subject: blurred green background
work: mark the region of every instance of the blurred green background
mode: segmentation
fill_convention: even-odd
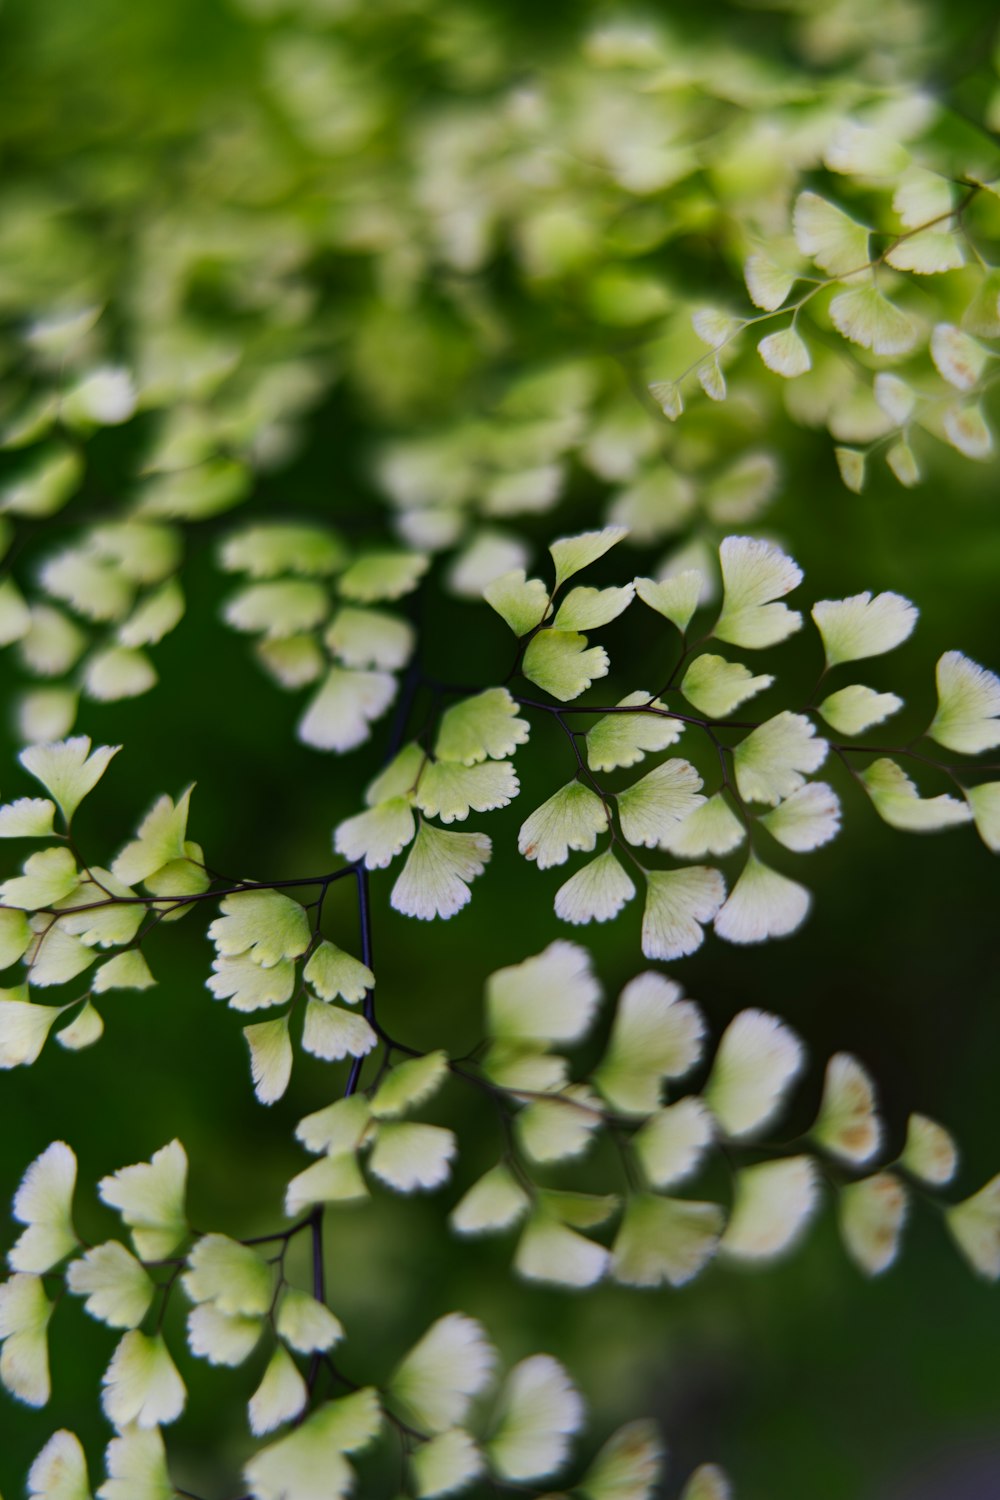
[[[714,1268],[684,1292],[564,1294],[516,1284],[508,1273],[511,1243],[456,1244],[441,1219],[498,1148],[478,1099],[451,1083],[440,1116],[459,1131],[463,1153],[453,1186],[424,1201],[376,1194],[370,1206],[329,1217],[330,1300],[348,1329],[345,1366],[356,1379],[379,1378],[434,1316],[457,1306],[484,1319],[509,1359],[546,1347],[574,1370],[594,1415],[591,1440],[640,1412],[662,1419],[671,1453],[669,1494],[694,1464],[712,1458],[730,1469],[744,1500],[955,1500],[1000,1494],[1000,1316],[995,1295],[961,1265],[934,1209],[915,1206],[901,1263],[871,1285],[844,1258],[830,1203],[791,1262],[756,1274]],[[136,218],[153,200],[174,225],[212,205],[218,182],[243,170],[246,202],[262,195],[266,161],[239,148],[242,105],[261,99],[262,51],[273,26],[345,30],[370,59],[372,89],[388,91],[391,125],[368,146],[373,172],[422,102],[558,63],[586,9],[573,6],[323,5],[254,16],[208,0],[135,7],[118,0],[9,0],[0,14],[0,139],[6,183],[0,227],[0,303],[12,327],[23,313],[25,284],[58,301],[68,280],[100,286],[130,264]],[[893,1140],[913,1107],[947,1123],[963,1147],[959,1194],[976,1189],[1000,1164],[997,882],[994,864],[971,830],[911,839],[886,828],[833,764],[827,774],[845,801],[847,835],[795,867],[817,895],[813,917],[790,941],[742,951],[713,942],[674,971],[719,1029],[746,1004],[776,1010],[806,1037],[813,1062],[798,1110],[815,1103],[827,1054],[853,1050],[880,1081]],[[3,1077],[0,1196],[8,1197],[28,1161],[55,1137],[72,1141],[80,1160],[80,1229],[90,1237],[110,1228],[88,1185],[179,1135],[190,1153],[193,1222],[249,1234],[278,1224],[283,1182],[304,1163],[291,1138],[296,1119],[335,1096],[328,1068],[300,1056],[291,1095],[269,1111],[253,1101],[239,1021],[203,988],[211,951],[194,916],[153,939],[156,991],[108,1001],[106,1038],[79,1056],[50,1047],[39,1066]],[[214,566],[215,522],[192,531],[185,575],[189,614],[156,654],[160,687],[135,703],[87,706],[79,728],[127,747],[78,821],[81,847],[106,862],[155,795],[197,781],[190,829],[213,865],[258,879],[329,869],[331,827],[353,809],[387,738],[382,725],[369,751],[342,761],[307,750],[294,738],[301,702],[274,690],[218,615],[228,587]],[[922,620],[910,646],[863,676],[907,698],[895,740],[928,721],[936,656],[954,646],[996,667],[1000,554],[996,469],[929,450],[926,483],[906,492],[879,470],[861,497],[841,488],[826,435],[781,428],[784,485],[764,524],[804,565],[806,600],[888,587],[918,601]],[[488,819],[496,854],[468,909],[446,928],[429,930],[388,910],[392,872],[373,878],[379,1001],[388,1029],[416,1045],[473,1045],[486,974],[538,950],[555,935],[550,900],[562,876],[525,869],[515,850],[519,821],[569,770],[558,734],[539,723],[516,805]],[[395,421],[417,432],[459,410],[475,359],[444,331],[417,399],[387,417],[368,399],[378,380],[419,376],[422,347],[343,351],[348,373],[303,421],[298,452],[258,480],[241,515],[323,516],[359,536],[384,534],[384,507],[370,480],[370,455]],[[73,1425],[95,1461],[109,1434],[94,1396],[114,1339],[72,1303],[56,1313],[51,1415],[0,1401],[0,1491],[18,1494],[29,1462],[56,1424]],[[192,1399],[172,1438],[176,1482],[211,1500],[235,1494],[233,1475],[248,1446],[239,1404],[260,1377],[255,1364],[234,1374],[187,1363]],[[500,623],[431,587],[421,621],[427,670],[453,682],[494,681],[510,650]],[[57,521],[38,523],[17,561],[28,576],[53,539],[126,495],[149,418],[92,441],[86,490]],[[992,6],[929,6],[928,72],[948,74],[973,108],[983,91],[975,73]],[[524,295],[501,265],[493,290],[513,332],[503,370],[577,345],[572,315]],[[670,13],[672,23],[705,41],[719,29],[766,59],[795,52],[787,14],[719,5],[701,17]],[[322,250],[314,276],[334,293],[317,315],[315,343],[379,299],[378,283],[348,255]],[[302,224],[323,223],[331,176],[364,177],[366,155],[351,148],[323,172],[299,160],[282,190]],[[640,620],[627,616],[604,634],[626,688],[658,680],[664,656]],[[609,998],[638,970],[638,911],[588,936]],[[606,491],[579,471],[555,514],[524,528],[540,537],[597,520]],[[231,319],[238,338],[302,342],[309,319],[277,328],[248,301]],[[783,681],[807,690],[817,670],[817,644],[803,638],[774,656]],[[357,942],[350,903],[331,898],[327,931],[350,948]],[[9,770],[3,795],[26,793],[26,777]],[[5,656],[5,693],[24,684]],[[391,1493],[373,1472],[362,1493]],[[603,565],[608,582],[623,577],[617,557]],[[222,152],[227,119],[237,144]],[[6,727],[5,766],[17,747]]]

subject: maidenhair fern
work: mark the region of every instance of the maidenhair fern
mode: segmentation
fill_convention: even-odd
[[[867,1063],[843,1049],[813,1066],[786,995],[699,1006],[681,963],[710,940],[745,946],[796,935],[829,887],[798,865],[871,810],[894,832],[935,833],[965,823],[999,853],[1000,678],[931,627],[924,703],[905,704],[911,676],[867,664],[908,644],[919,615],[873,552],[861,592],[815,600],[796,559],[816,471],[840,472],[844,506],[878,505],[891,484],[951,486],[960,460],[991,461],[1000,328],[998,85],[984,63],[972,119],[962,92],[924,86],[935,20],[904,1],[791,5],[734,29],[585,15],[527,60],[519,27],[463,1],[363,5],[243,0],[225,20],[227,69],[175,113],[176,65],[147,58],[154,120],[138,132],[127,65],[108,81],[98,118],[72,46],[63,98],[80,140],[0,101],[0,135],[13,144],[0,241],[0,641],[27,682],[9,693],[16,743],[0,828],[15,850],[0,883],[0,1070],[47,1066],[55,1049],[113,1048],[123,1005],[142,1007],[169,950],[194,952],[232,1063],[265,1107],[284,1191],[263,1202],[251,1175],[206,1219],[219,1177],[192,1134],[95,1164],[77,1141],[52,1141],[9,1187],[16,1236],[0,1292],[0,1385],[20,1403],[52,1409],[52,1431],[26,1476],[34,1500],[198,1500],[173,1431],[214,1366],[213,1425],[220,1436],[208,1482],[255,1500],[478,1493],[644,1500],[659,1492],[667,1454],[656,1425],[640,1417],[608,1434],[559,1359],[531,1347],[503,1362],[481,1322],[456,1309],[412,1328],[418,1277],[386,1278],[377,1344],[350,1318],[335,1251],[343,1215],[379,1196],[427,1194],[453,1244],[500,1237],[496,1275],[565,1290],[615,1283],[631,1296],[791,1254],[828,1202],[847,1258],[869,1278],[900,1257],[911,1217],[934,1214],[975,1274],[1000,1280],[1000,1179],[966,1183],[950,1130],[916,1110],[896,1130]],[[286,821],[331,841],[322,867],[232,868],[224,834],[199,831],[199,748],[168,722],[179,781],[142,764],[148,809],[122,841],[117,781],[140,707],[155,716],[191,606],[199,652],[241,636],[257,673],[251,713],[262,724],[282,692],[299,695],[294,735],[337,786],[335,815],[289,783]],[[400,970],[381,961],[380,931],[412,917],[425,971],[448,986],[455,1031],[396,1020]],[[106,1332],[103,1374],[92,1395],[109,1427],[101,1477],[59,1371],[74,1357],[73,1298]],[[449,943],[474,898],[504,936],[506,962],[451,969]],[[684,1500],[729,1500],[728,1476],[708,1456],[675,1481]],[[584,929],[621,920],[618,970]],[[491,864],[501,850],[517,868],[517,910]],[[348,452],[329,442],[326,419],[340,402]],[[95,743],[109,710],[126,745]],[[542,944],[521,920],[553,908]],[[214,704],[191,709],[211,734]],[[456,1096],[475,1128],[455,1129]]]
[[[729,717],[776,681],[706,647],[767,651],[804,627],[803,615],[784,602],[803,574],[774,543],[732,536],[720,545],[721,600],[707,629],[691,628],[713,579],[696,570],[597,589],[573,581],[625,537],[620,527],[553,541],[551,584],[514,569],[484,591],[518,639],[507,680],[472,692],[436,684],[432,711],[408,743],[413,696],[401,699],[389,760],[332,838],[341,862],[325,874],[223,883],[188,836],[190,792],[160,797],[107,868],[89,862],[72,835],[76,809],[111,769],[118,747],[93,747],[86,736],[25,748],[20,761],[49,797],[24,796],[0,808],[0,834],[44,843],[0,888],[5,964],[25,963],[25,980],[0,1003],[0,1060],[6,1068],[35,1063],[49,1038],[76,1050],[100,1039],[105,994],[155,983],[146,955],[161,921],[201,910],[215,951],[206,988],[236,1012],[270,1014],[243,1027],[257,1099],[271,1105],[291,1087],[296,1050],[348,1067],[340,1098],[301,1119],[295,1134],[315,1160],[289,1178],[283,1207],[292,1227],[246,1240],[191,1232],[183,1205],[188,1159],[179,1141],[101,1181],[100,1194],[131,1232],[134,1254],[119,1239],[84,1247],[71,1223],[76,1157],[57,1141],[28,1170],[12,1208],[22,1225],[0,1307],[0,1377],[14,1395],[36,1406],[49,1399],[47,1336],[55,1277],[123,1336],[105,1373],[103,1411],[123,1435],[109,1447],[109,1496],[124,1465],[149,1464],[143,1495],[168,1486],[160,1429],[182,1414],[186,1384],[159,1330],[177,1281],[194,1305],[186,1326],[190,1355],[229,1367],[243,1363],[266,1335],[274,1347],[248,1413],[255,1435],[300,1422],[245,1465],[253,1496],[289,1495],[344,1492],[353,1480],[346,1454],[375,1440],[385,1420],[401,1427],[418,1495],[451,1493],[492,1467],[501,1478],[540,1479],[563,1460],[566,1439],[532,1432],[521,1382],[542,1381],[538,1396],[579,1423],[579,1401],[558,1364],[540,1354],[510,1376],[526,1413],[484,1441],[460,1425],[487,1369],[482,1355],[465,1391],[451,1393],[456,1353],[427,1355],[448,1328],[474,1349],[479,1330],[458,1315],[433,1329],[381,1394],[368,1390],[312,1404],[346,1378],[327,1356],[343,1329],[328,1305],[322,1268],[325,1211],[385,1189],[406,1194],[445,1188],[460,1165],[455,1132],[422,1116],[446,1081],[472,1086],[502,1124],[500,1159],[454,1202],[449,1221],[460,1236],[517,1231],[512,1267],[523,1278],[583,1289],[608,1276],[630,1287],[684,1286],[711,1261],[773,1260],[801,1240],[825,1190],[835,1195],[846,1253],[870,1276],[883,1272],[897,1256],[911,1195],[948,1188],[958,1157],[946,1130],[915,1114],[900,1150],[887,1152],[870,1074],[846,1052],[831,1059],[813,1126],[787,1143],[763,1139],[806,1061],[799,1037],[773,1014],[746,1008],[725,1029],[699,1092],[682,1091],[706,1051],[706,1022],[674,978],[650,969],[624,986],[601,1057],[579,1075],[561,1049],[582,1043],[597,1020],[602,991],[586,949],[563,938],[487,979],[482,1037],[466,1062],[388,1034],[377,1013],[372,877],[407,851],[401,871],[377,889],[405,916],[450,919],[466,905],[492,854],[490,837],[450,826],[510,804],[521,790],[512,757],[529,755],[532,724],[554,722],[566,740],[571,778],[525,817],[518,851],[542,869],[589,856],[555,893],[555,916],[574,926],[613,919],[644,888],[641,951],[648,960],[677,961],[701,946],[706,926],[737,945],[787,935],[807,918],[811,893],[773,864],[824,845],[840,831],[841,801],[815,774],[833,754],[889,825],[924,832],[974,820],[988,845],[998,847],[996,782],[913,746],[871,746],[863,734],[903,706],[901,698],[856,684],[833,688],[830,673],[897,648],[912,633],[917,609],[890,592],[815,603],[818,678],[808,703],[754,720]],[[953,650],[940,657],[930,745],[970,758],[1000,743],[1000,684],[989,671]],[[612,670],[607,652],[574,627],[596,630],[630,607],[650,609],[674,664],[655,693],[632,689],[616,703],[567,707]],[[1000,1276],[1000,1204],[994,1180],[967,1200],[939,1202],[957,1247],[983,1276]],[[551,1178],[559,1163],[583,1158],[606,1132],[617,1147],[621,1178],[582,1190]],[[361,927],[360,954],[326,934],[324,898],[342,879],[355,888]],[[284,1251],[305,1232],[316,1245],[312,1291],[285,1289]],[[364,564],[369,595],[398,590],[403,572],[395,556]],[[339,674],[342,704],[361,704],[372,673],[334,666],[319,696]],[[922,798],[902,760],[945,772],[955,790]],[[723,1198],[692,1195],[719,1152],[734,1174]],[[76,1438],[61,1431],[38,1460],[42,1468],[63,1450],[86,1473]],[[634,1479],[610,1493],[646,1494],[654,1462],[644,1446]],[[705,773],[673,749],[682,738],[707,744]],[[265,527],[242,552],[269,556]],[[72,986],[62,1004],[48,1004],[38,991]],[[331,713],[331,726],[355,723],[350,706]],[[583,1478],[580,1493],[602,1496],[600,1479]],[[733,857],[734,873],[699,861]],[[519,693],[522,677],[547,698]]]

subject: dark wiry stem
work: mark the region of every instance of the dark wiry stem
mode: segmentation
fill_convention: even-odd
[[[355,868],[361,936],[362,961],[370,970],[372,965],[372,929],[370,905],[369,876],[367,869],[362,861]],[[363,1057],[359,1056],[353,1060],[345,1090],[345,1098],[357,1091],[363,1065]],[[373,989],[368,988],[364,997],[364,1014],[372,1028],[381,1034],[376,1018]]]
[[[317,1205],[310,1216],[311,1243],[312,1247],[312,1291],[314,1299],[321,1304],[326,1306],[325,1272],[323,1230],[323,1206]],[[323,1361],[322,1351],[316,1351],[311,1358],[307,1379],[308,1390],[312,1393]]]
[[[351,863],[329,874],[264,881],[240,881],[225,887],[217,887],[204,891],[175,896],[132,896],[126,897],[110,896],[106,899],[72,906],[40,907],[38,911],[58,917],[85,911],[117,906],[139,905],[156,909],[181,907],[201,901],[217,901],[226,896],[246,892],[288,889],[306,886],[319,886],[324,889],[339,879],[356,873],[357,865]],[[0,902],[0,909],[9,909]]]

